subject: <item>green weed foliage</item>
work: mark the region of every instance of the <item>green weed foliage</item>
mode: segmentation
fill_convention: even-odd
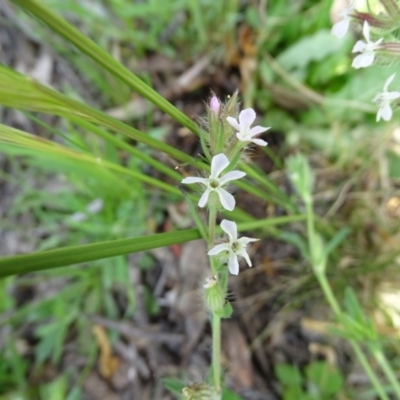
[[[0,152],[14,173],[0,172],[0,180],[19,188],[5,216],[0,217],[0,231],[14,231],[19,238],[28,238],[35,251],[0,257],[0,326],[7,326],[10,333],[28,324],[34,335],[34,371],[42,371],[46,364],[59,365],[67,338],[73,330],[79,350],[87,359],[87,364],[77,376],[65,372],[49,383],[33,385],[28,378],[32,362],[21,349],[21,343],[11,334],[3,341],[0,337],[0,400],[30,398],[80,400],[82,383],[96,363],[97,347],[92,337],[88,315],[100,313],[110,318],[118,317],[118,306],[112,292],[116,287],[125,295],[128,304],[124,318],[136,314],[135,289],[129,282],[130,263],[128,254],[135,254],[135,268],[152,268],[153,258],[146,251],[206,237],[203,221],[196,213],[196,196],[187,194],[179,185],[183,177],[181,166],[194,166],[205,171],[210,169],[202,157],[190,155],[165,141],[165,129],[154,124],[157,111],[198,137],[203,127],[153,89],[152,75],[139,63],[157,53],[184,69],[205,54],[221,70],[233,51],[243,56],[238,27],[247,25],[253,33],[251,60],[255,64],[240,94],[244,106],[256,108],[265,123],[284,138],[276,152],[266,147],[263,155],[273,161],[271,175],[252,163],[238,165],[248,176],[236,185],[238,189],[269,204],[279,215],[258,219],[242,208],[223,214],[238,222],[238,231],[258,230],[258,238],[275,237],[299,249],[302,273],[311,266],[314,276],[297,284],[298,298],[287,296],[287,308],[304,305],[314,296],[325,296],[337,325],[330,330],[332,337],[345,338],[373,384],[370,393],[386,400],[389,393],[399,394],[395,377],[384,355],[388,352],[399,366],[398,346],[381,338],[368,312],[376,306],[374,294],[363,304],[354,288],[361,288],[360,276],[378,286],[378,276],[384,273],[393,281],[398,248],[386,244],[382,237],[395,237],[399,225],[396,219],[381,218],[385,199],[396,194],[400,165],[389,127],[374,124],[376,110],[370,100],[381,87],[381,82],[396,69],[395,64],[358,71],[351,70],[351,38],[340,41],[330,36],[330,1],[281,1],[244,5],[238,0],[223,2],[208,0],[79,2],[71,0],[10,0],[17,20],[31,28],[37,41],[46,43],[57,56],[66,60],[98,95],[100,108],[89,104],[77,87],[51,88],[5,65],[0,65],[0,106],[22,112],[25,118],[46,133],[41,136],[0,123]],[[303,371],[290,365],[277,365],[275,371],[284,400],[305,399],[360,398],[346,387],[346,377],[325,362],[314,362]],[[167,205],[186,199],[196,227],[159,233],[156,228],[162,224]],[[133,93],[146,100],[148,107],[145,117],[122,122],[105,111],[129,102]],[[50,285],[59,282],[61,289],[20,305],[12,293],[33,284]],[[149,290],[145,299],[151,315],[157,315],[161,310]],[[184,386],[181,380],[165,379],[165,386],[177,395]],[[27,211],[34,217],[26,226],[11,223]],[[225,388],[223,399],[239,399],[238,395]],[[372,226],[376,235],[365,237],[365,225]],[[382,388],[377,368],[391,386]],[[102,206],[91,212],[90,204],[97,199]],[[111,53],[116,42],[120,51],[117,59]],[[46,123],[48,115],[57,117],[57,124]],[[50,190],[51,182],[57,182],[57,190]],[[300,261],[292,260],[294,271]],[[378,366],[370,367],[372,357]]]

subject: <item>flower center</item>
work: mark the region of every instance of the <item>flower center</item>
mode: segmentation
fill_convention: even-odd
[[[210,188],[215,190],[216,189],[220,186],[219,181],[215,179],[211,179],[210,178],[209,183]]]
[[[239,242],[236,241],[232,243],[231,248],[234,253],[237,253],[241,248],[241,246]]]

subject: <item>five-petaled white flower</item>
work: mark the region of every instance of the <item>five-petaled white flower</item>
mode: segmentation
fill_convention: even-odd
[[[246,237],[237,238],[237,227],[235,222],[223,219],[220,225],[222,229],[226,232],[229,237],[229,243],[218,244],[210,250],[209,249],[208,255],[216,255],[224,251],[228,252],[229,257],[228,260],[228,268],[230,272],[234,275],[238,275],[239,271],[239,265],[238,256],[245,258],[247,263],[251,268],[252,264],[247,252],[246,251],[246,247],[248,243],[257,241],[260,239],[254,239]]]
[[[332,28],[331,33],[335,36],[339,38],[341,38],[345,36],[348,30],[350,23],[351,19],[350,15],[354,9],[354,5],[352,0],[349,6],[339,13],[339,14],[342,18],[342,19],[334,24]]]
[[[235,118],[231,117],[227,117],[228,123],[237,130],[236,137],[241,141],[248,142],[252,142],[258,145],[262,146],[266,146],[268,144],[264,140],[258,139],[254,139],[253,137],[258,135],[263,132],[268,131],[269,127],[256,126],[252,128],[250,128],[256,117],[256,114],[254,110],[250,108],[242,110],[239,115],[239,123]]]
[[[366,42],[361,40],[357,41],[352,51],[354,53],[362,53],[357,56],[353,59],[352,66],[357,69],[364,68],[369,66],[373,63],[375,56],[375,51],[380,47],[380,43],[383,41],[383,37],[375,42],[370,41],[370,30],[369,25],[367,21],[364,21],[363,32]]]
[[[379,122],[381,118],[386,121],[388,121],[391,119],[393,112],[391,106],[391,102],[395,100],[400,98],[400,92],[396,91],[388,91],[388,87],[393,80],[396,74],[392,74],[386,81],[384,87],[383,92],[377,94],[374,100],[379,106],[379,110],[378,111],[376,120]]]
[[[222,153],[213,157],[211,164],[211,173],[209,178],[191,177],[184,178],[181,182],[185,184],[200,183],[206,186],[206,190],[201,197],[197,205],[202,208],[206,205],[210,193],[214,191],[218,194],[220,202],[225,209],[229,211],[233,210],[235,206],[235,200],[233,196],[222,187],[230,181],[242,178],[247,174],[241,171],[231,171],[220,177],[221,172],[228,167],[229,163],[227,156]]]

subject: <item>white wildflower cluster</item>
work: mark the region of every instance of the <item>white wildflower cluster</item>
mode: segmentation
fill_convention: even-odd
[[[270,128],[259,126],[251,127],[257,117],[254,110],[250,108],[241,111],[237,119],[233,116],[236,112],[235,97],[224,108],[214,95],[209,102],[210,137],[204,141],[210,144],[205,151],[214,154],[218,150],[223,150],[212,156],[210,174],[206,177],[187,177],[182,180],[182,184],[199,184],[205,189],[198,202],[199,208],[220,206],[227,211],[233,211],[236,204],[235,198],[226,188],[227,184],[233,181],[244,177],[247,173],[237,170],[232,170],[240,155],[244,148],[251,144],[266,146],[268,142],[256,137]],[[209,250],[208,255],[225,258],[230,272],[236,276],[239,272],[239,257],[244,258],[249,266],[253,266],[246,250],[247,243],[259,240],[245,237],[237,238],[237,227],[235,222],[224,219],[221,223],[221,229],[227,234],[229,242],[217,244]],[[206,288],[210,286],[211,280],[206,283]],[[213,120],[218,127],[212,126]],[[222,144],[222,149],[220,149],[218,143]],[[221,137],[212,137],[217,135]]]
[[[391,21],[396,21],[400,16],[400,8],[396,6],[392,8],[395,15],[389,15],[389,18],[384,19],[379,15],[374,15],[366,13],[360,13],[355,10],[353,1],[351,1],[348,7],[340,13],[341,19],[333,25],[331,33],[340,39],[345,36],[349,28],[352,18],[363,21],[363,35],[365,40],[358,40],[354,46],[352,52],[357,54],[353,60],[352,66],[357,69],[369,67],[374,63],[376,56],[376,52],[383,51],[388,54],[392,53],[395,54],[400,52],[400,46],[396,43],[384,43],[384,38],[382,37],[375,41],[371,41],[371,24],[376,28],[390,28]],[[379,107],[376,119],[378,122],[382,119],[386,121],[390,120],[393,114],[392,105],[394,101],[400,98],[400,92],[396,91],[389,91],[388,87],[395,77],[395,73],[387,79],[382,92],[378,93],[373,100]]]

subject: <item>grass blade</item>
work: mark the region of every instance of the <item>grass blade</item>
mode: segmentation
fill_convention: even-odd
[[[0,277],[4,277],[12,275],[21,274],[60,267],[122,255],[143,251],[185,242],[201,238],[200,233],[195,229],[144,236],[139,238],[135,238],[107,241],[86,245],[68,247],[22,255],[0,258]]]
[[[63,18],[50,10],[48,7],[34,0],[11,0],[15,3],[19,5],[29,13],[39,19],[50,28],[91,58],[112,74],[120,79],[130,87],[168,114],[175,120],[198,135],[199,130],[198,126],[189,118],[129,70],[122,65],[110,55]]]

